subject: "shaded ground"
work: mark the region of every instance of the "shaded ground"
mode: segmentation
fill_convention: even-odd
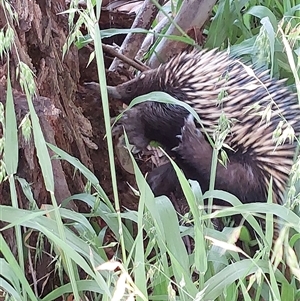
[[[100,95],[98,93],[85,89],[83,85],[84,82],[97,81],[97,71],[95,61],[87,68],[85,67],[89,57],[89,51],[85,49],[79,52],[81,69],[83,72],[80,80],[82,85],[78,86],[76,105],[81,108],[83,115],[91,122],[93,133],[93,141],[98,147],[98,149],[89,149],[89,153],[94,167],[94,172],[104,190],[113,202],[112,186],[111,182],[110,167],[108,157],[107,143],[105,139],[105,127]],[[135,182],[134,176],[123,170],[117,158],[115,156],[119,195],[123,206],[132,209],[137,209],[137,198],[132,194],[127,182],[134,186]],[[122,102],[118,101],[110,100],[110,113],[111,117],[117,116],[122,109]],[[119,84],[123,81],[115,74],[107,71],[107,84],[114,86]],[[144,164],[142,164],[143,169],[152,168],[150,163],[148,167]],[[109,57],[106,57],[107,66],[111,60]]]

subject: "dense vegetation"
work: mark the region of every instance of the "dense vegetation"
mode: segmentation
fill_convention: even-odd
[[[175,166],[190,212],[179,218],[170,200],[164,196],[155,198],[147,184],[133,156],[131,156],[138,188],[139,203],[137,211],[120,209],[110,126],[109,106],[105,88],[106,84],[101,37],[125,32],[121,30],[100,30],[97,21],[100,14],[99,3],[95,11],[87,0],[87,9],[78,11],[73,1],[69,10],[71,34],[64,48],[65,52],[74,41],[80,48],[89,42],[94,44],[99,77],[109,153],[114,200],[109,199],[95,175],[76,159],[57,147],[46,142],[31,100],[35,90],[33,74],[29,68],[20,61],[18,73],[21,86],[27,97],[30,113],[21,125],[17,124],[9,75],[7,79],[6,108],[0,103],[0,121],[3,133],[0,144],[0,152],[3,156],[0,167],[0,180],[9,182],[11,206],[0,205],[0,218],[6,225],[1,232],[13,227],[16,240],[17,260],[0,232],[0,250],[2,255],[0,259],[0,285],[6,300],[39,300],[33,287],[25,277],[28,252],[24,237],[31,231],[39,233],[33,258],[38,262],[46,239],[51,242],[51,253],[56,266],[55,274],[45,279],[45,284],[57,275],[60,284],[50,293],[43,297],[42,301],[55,300],[64,295],[66,299],[72,293],[75,300],[165,300],[300,300],[300,221],[297,183],[299,178],[299,160],[295,162],[284,206],[273,204],[271,196],[266,204],[243,204],[232,195],[221,191],[208,191],[203,194],[198,183],[185,179],[180,170]],[[286,77],[297,93],[300,102],[300,4],[295,0],[247,0],[241,1],[221,0],[214,6],[212,16],[205,26],[203,33],[205,37],[204,48],[228,49],[231,53],[255,64],[270,68],[272,76],[280,78]],[[18,131],[27,140],[33,139],[46,188],[52,201],[51,205],[38,208],[30,189],[30,184],[16,176],[18,167]],[[55,193],[51,160],[64,160],[85,178],[86,187],[84,191],[65,200],[65,204],[72,200],[85,203],[91,209],[88,214],[78,213],[57,204]],[[255,231],[257,237],[256,241],[249,241],[249,235],[243,227],[230,227],[230,223],[221,231],[214,230],[212,218],[222,217],[226,219],[237,213],[242,213],[244,219]],[[10,50],[15,47],[13,33],[8,26],[0,31],[0,57],[9,57]],[[234,206],[213,211],[204,207],[204,201],[214,197],[223,199]],[[19,208],[16,182],[20,183],[31,209]],[[279,236],[273,246],[273,223],[275,219],[282,226]],[[266,218],[266,231],[262,231],[254,216]],[[173,9],[172,17],[178,13],[181,2],[160,9]],[[190,237],[193,246],[188,252],[183,239],[184,235]],[[238,236],[245,242],[245,250],[235,245]],[[8,2],[2,1],[8,15],[13,13]],[[257,251],[250,256],[246,251],[256,244]],[[195,43],[191,38],[183,35],[182,40],[191,44]],[[100,219],[106,223],[102,229],[94,222]],[[108,232],[113,238],[108,245],[105,239]],[[72,22],[75,13],[80,16],[74,26]],[[88,32],[84,36],[81,30],[84,23]],[[47,149],[51,150],[57,155],[51,158]]]

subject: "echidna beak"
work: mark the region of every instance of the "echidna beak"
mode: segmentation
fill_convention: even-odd
[[[94,92],[100,93],[100,87],[98,83],[94,82],[85,82],[84,85],[86,88]]]
[[[108,97],[116,99],[120,99],[122,98],[119,92],[118,92],[116,87],[112,86],[107,86]],[[93,82],[88,82],[84,83],[84,86],[89,89],[93,91],[94,92],[100,93],[100,88],[99,83]]]
[[[122,97],[119,92],[118,92],[116,87],[112,86],[107,86],[108,97],[109,96],[111,98],[117,99],[121,99]]]

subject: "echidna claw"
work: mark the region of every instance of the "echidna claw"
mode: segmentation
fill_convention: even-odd
[[[194,124],[194,118],[192,114],[189,114],[187,118],[186,119],[186,123],[190,123]]]

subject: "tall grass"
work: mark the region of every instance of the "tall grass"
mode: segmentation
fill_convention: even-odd
[[[96,21],[100,16],[100,2],[94,15],[92,3],[88,0],[86,11],[78,11],[79,19],[66,45],[65,52],[71,43],[81,41],[94,41],[104,115],[114,195],[113,204],[94,175],[76,159],[55,146],[47,144],[43,136],[32,102],[35,88],[30,70],[20,62],[21,83],[28,100],[33,137],[46,188],[53,203],[41,209],[25,210],[18,207],[15,185],[16,178],[22,185],[23,192],[31,203],[35,203],[25,179],[18,179],[16,173],[18,165],[17,154],[18,144],[16,134],[19,130],[16,121],[9,81],[5,113],[1,117],[5,140],[2,140],[4,156],[2,162],[10,185],[12,206],[0,205],[1,219],[8,224],[1,232],[14,226],[18,252],[17,261],[0,233],[0,244],[3,257],[0,261],[0,286],[6,293],[6,300],[40,300],[24,275],[25,264],[24,243],[21,233],[22,227],[42,234],[52,243],[58,273],[66,272],[71,282],[64,282],[41,300],[53,300],[74,293],[74,300],[82,300],[86,297],[90,300],[281,300],[300,300],[299,282],[300,277],[299,258],[300,221],[297,209],[299,204],[296,185],[299,177],[299,161],[294,167],[291,182],[291,189],[284,207],[268,202],[264,204],[243,204],[234,196],[222,191],[210,190],[203,194],[198,183],[186,179],[178,167],[174,166],[182,187],[190,212],[182,218],[180,223],[171,201],[166,197],[154,197],[131,154],[139,194],[139,206],[137,211],[125,210],[121,213],[115,174],[104,66],[101,48],[101,33]],[[258,64],[270,67],[275,77],[289,77],[289,82],[295,85],[300,96],[299,75],[299,13],[300,5],[293,1],[240,1],[222,0],[215,6],[213,18],[205,28],[207,39],[205,47],[227,49],[234,55],[241,56]],[[47,147],[58,156],[52,160],[64,160],[76,168],[91,186],[92,193],[84,192],[72,196],[65,201],[75,200],[86,204],[92,209],[88,215],[74,212],[58,206],[55,199],[52,167]],[[257,234],[258,250],[252,257],[234,244],[240,235],[250,246],[256,242],[250,241],[243,227],[226,227],[219,232],[210,225],[214,218],[228,217],[240,213]],[[264,233],[254,217],[267,216],[267,229],[271,227],[274,216],[280,217],[282,230],[276,243],[272,247],[272,236],[268,230]],[[205,211],[204,202],[213,198],[221,199],[233,206],[226,208],[218,208],[213,212]],[[135,100],[132,105],[148,100],[168,102],[177,101],[162,93],[153,93]],[[99,217],[107,224],[102,230],[90,222],[90,217]],[[276,267],[280,264],[290,266],[291,280]],[[186,235],[193,243],[192,252],[188,253],[182,239]],[[114,235],[115,241],[106,246],[104,238],[108,230]],[[82,36],[79,30],[81,24],[85,24],[89,32],[88,38]],[[108,258],[106,248],[117,250],[112,258]],[[13,42],[12,36],[10,42],[1,55],[7,55]],[[3,40],[10,38],[8,29],[2,36]],[[79,277],[79,271],[85,271],[85,278]],[[197,119],[195,112],[188,108]],[[9,5],[5,2],[9,13]],[[114,33],[122,32],[115,29]],[[217,164],[215,157],[213,165]],[[67,219],[68,224],[62,222]]]

